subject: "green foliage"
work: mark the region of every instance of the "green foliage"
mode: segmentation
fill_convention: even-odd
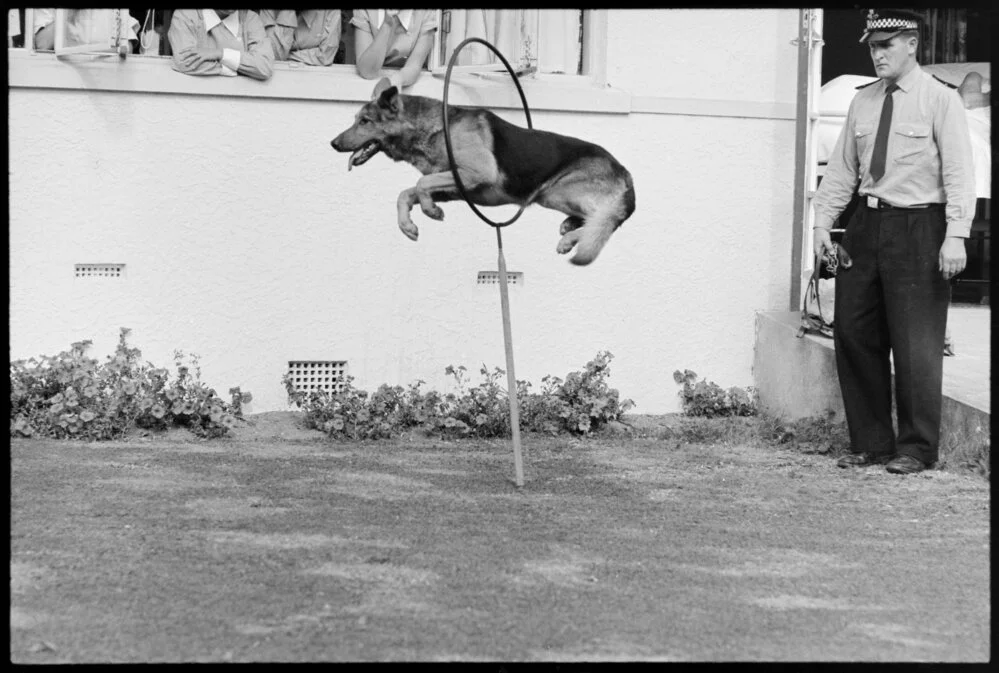
[[[392,437],[403,429],[423,424],[437,413],[439,405],[439,395],[433,392],[424,394],[419,390],[424,381],[418,381],[408,387],[382,385],[371,395],[353,386],[353,377],[347,376],[340,391],[332,392],[323,390],[306,392],[296,390],[290,375],[285,375],[283,382],[288,393],[289,402],[304,412],[307,427],[322,430],[335,439],[378,439]]]
[[[540,395],[528,396],[523,405],[527,411],[528,426],[538,431],[553,433],[586,434],[597,430],[611,421],[618,421],[622,415],[635,406],[630,399],[620,400],[619,392],[609,387],[606,380],[609,375],[609,364],[614,355],[604,350],[586,364],[583,371],[569,373],[564,381],[557,377],[547,376],[542,379],[544,386]]]
[[[103,364],[85,354],[92,341],[80,341],[57,355],[10,362],[11,406],[11,436],[31,436],[99,440],[119,438],[135,428],[164,429],[170,425],[185,426],[201,437],[216,437],[226,434],[241,414],[240,401],[249,401],[249,393],[240,393],[236,387],[232,405],[227,404],[200,380],[199,357],[193,354],[186,359],[182,351],[174,351],[176,375],[172,380],[167,369],[140,362],[141,351],[128,345],[129,328],[121,328],[116,352]]]
[[[471,387],[465,366],[448,366],[444,372],[455,380],[455,390],[442,395],[435,391],[422,392],[423,381],[418,381],[406,388],[383,385],[371,396],[353,386],[351,377],[347,377],[342,389],[335,393],[320,391],[305,392],[296,390],[289,375],[283,379],[291,404],[305,412],[305,425],[324,431],[336,439],[385,439],[412,428],[444,437],[506,437],[510,431],[509,393],[501,384],[507,372],[499,368],[489,370],[484,364],[479,371],[484,381]],[[580,372],[570,373],[565,380],[550,376],[545,376],[541,393],[530,393],[530,383],[517,381],[521,426],[524,430],[553,434],[566,433],[583,435],[591,433],[610,421],[616,420],[635,404],[630,400],[620,401],[618,391],[607,386],[611,353],[601,352]]]
[[[752,416],[758,414],[758,407],[755,387],[745,388],[734,387],[724,390],[715,383],[704,380],[697,381],[697,374],[691,370],[677,371],[673,372],[676,384],[682,384],[680,395],[684,414],[690,416],[714,417],[719,416]]]
[[[499,384],[507,372],[497,367],[491,373],[484,363],[479,372],[485,379],[477,386],[469,387],[465,366],[448,366],[444,371],[455,380],[457,391],[444,394],[439,416],[432,419],[432,430],[441,434],[480,437],[500,437],[509,435],[510,421],[509,399],[506,390]]]

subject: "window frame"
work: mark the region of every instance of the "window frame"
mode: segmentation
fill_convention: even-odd
[[[22,48],[29,52],[33,53],[35,51],[33,39],[35,33],[34,22],[34,8],[27,7],[29,8],[25,8],[24,29],[24,45]]]
[[[582,39],[580,45],[582,68],[580,74],[550,73],[541,72],[540,55],[535,66],[524,68],[517,68],[517,64],[511,63],[519,77],[525,77],[539,81],[556,81],[562,84],[575,84],[581,86],[606,87],[607,27],[607,9],[582,9]],[[435,33],[434,43],[428,62],[428,69],[433,77],[444,78],[448,66],[443,57],[443,26],[445,22],[444,12],[450,10],[437,10],[438,29]],[[452,70],[453,75],[473,75],[486,80],[499,81],[509,76],[502,63],[464,66],[455,66]],[[543,37],[539,34],[539,42]]]
[[[55,8],[54,21],[55,30],[54,37],[54,51],[57,57],[81,54],[96,56],[117,56],[117,36],[109,36],[107,44],[99,42],[77,45],[66,47],[65,42],[68,17],[66,8]],[[112,9],[112,11],[122,11],[119,9]],[[31,26],[33,27],[33,15]]]
[[[52,53],[9,47],[8,52],[8,89],[53,89],[237,97],[268,98],[352,103],[368,102],[375,82],[361,78],[353,65],[312,66],[281,61],[274,64],[274,76],[265,82],[245,77],[193,77],[173,70],[170,56],[130,54],[125,65],[119,59],[97,58],[59,59]],[[541,81],[525,78],[521,82],[533,110],[565,111],[615,114],[632,113],[632,96],[625,91],[608,87],[599,89],[573,81]],[[522,110],[522,105],[516,90],[504,75],[493,82],[484,78],[464,77],[452,83],[449,99],[453,104],[515,110]],[[442,99],[443,79],[423,75],[409,90],[410,94]]]

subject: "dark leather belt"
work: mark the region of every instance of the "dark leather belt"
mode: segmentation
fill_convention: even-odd
[[[946,205],[939,203],[927,204],[905,207],[892,205],[889,203],[876,197],[867,195],[861,197],[862,201],[867,208],[874,210],[889,210],[912,211],[942,208]]]

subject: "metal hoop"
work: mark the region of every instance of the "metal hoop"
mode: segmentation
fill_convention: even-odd
[[[474,42],[481,43],[490,49],[501,61],[514,81],[520,97],[529,129],[533,128],[529,109],[523,89],[512,67],[502,54],[491,44],[485,40],[477,37],[470,37],[461,42],[454,51],[449,61],[445,77],[442,112],[445,143],[450,169],[460,193],[467,204],[483,221],[496,228],[504,227],[516,221],[524,211],[526,205],[522,205],[518,211],[510,220],[500,223],[494,222],[485,216],[471,201],[460,177],[455,163],[449,129],[448,110],[448,94],[452,70],[458,55],[465,46]]]

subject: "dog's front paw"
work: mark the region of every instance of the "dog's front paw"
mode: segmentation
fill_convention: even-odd
[[[573,238],[563,237],[559,242],[556,248],[557,254],[565,254],[571,251],[575,245],[578,239]]]
[[[444,219],[444,211],[438,206],[431,202],[429,206],[421,203],[421,209],[425,215],[435,220],[440,221]]]
[[[406,237],[413,241],[417,241],[419,233],[415,224],[410,220],[399,220],[399,228]]]

